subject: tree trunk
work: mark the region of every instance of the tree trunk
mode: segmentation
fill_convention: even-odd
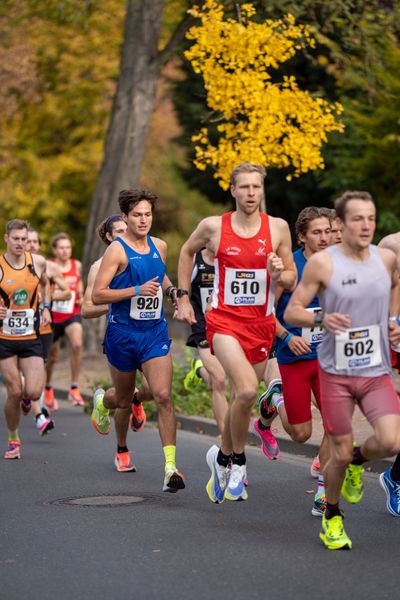
[[[92,199],[91,207],[84,248],[83,271],[86,276],[91,264],[104,252],[104,246],[95,233],[97,225],[107,216],[119,211],[117,200],[120,190],[137,186],[145,148],[146,138],[154,105],[156,92],[161,66],[161,56],[158,50],[164,0],[128,0],[123,43],[121,57],[120,73],[105,144],[104,160]]]

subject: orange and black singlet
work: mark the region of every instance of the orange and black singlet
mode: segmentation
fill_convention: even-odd
[[[19,269],[12,267],[7,261],[4,255],[0,255],[0,266],[2,271],[0,282],[0,296],[3,303],[7,309],[6,317],[0,323],[0,339],[9,340],[24,340],[37,339],[40,321],[38,301],[39,287],[39,278],[35,271],[32,256],[29,252],[25,252],[25,266]]]

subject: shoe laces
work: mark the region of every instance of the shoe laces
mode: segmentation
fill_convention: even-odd
[[[238,484],[244,480],[246,472],[246,468],[245,465],[241,465],[233,464],[232,467],[230,477],[230,484],[232,484],[232,487],[237,487]]]

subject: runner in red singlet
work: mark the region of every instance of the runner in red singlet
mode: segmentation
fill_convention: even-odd
[[[53,302],[52,310],[54,329],[54,342],[47,365],[47,382],[45,394],[45,406],[52,405],[54,395],[51,383],[52,372],[59,353],[59,339],[65,335],[68,339],[71,351],[71,386],[68,397],[73,406],[84,405],[84,401],[78,389],[78,382],[82,359],[83,346],[82,342],[83,332],[80,313],[80,307],[83,297],[83,285],[81,277],[81,262],[72,258],[72,244],[71,239],[66,233],[59,233],[53,237],[51,244],[54,256],[53,262],[59,265],[64,278],[71,291],[71,300]]]
[[[214,446],[207,452],[207,462],[211,470],[211,477],[207,485],[207,492],[212,501],[218,503],[224,500],[246,500],[246,459],[244,450],[250,421],[251,408],[257,396],[259,382],[263,375],[268,357],[275,335],[275,319],[273,313],[274,286],[278,283],[290,290],[295,283],[296,273],[291,251],[291,238],[288,225],[284,220],[261,213],[260,208],[264,194],[265,168],[251,163],[240,163],[231,174],[231,193],[236,202],[236,210],[221,217],[211,217],[203,219],[182,248],[179,261],[178,276],[179,285],[177,318],[191,324],[195,322],[194,312],[189,300],[188,293],[194,256],[204,246],[214,255],[215,275],[212,307],[206,316],[207,339],[211,349],[222,365],[231,383],[232,398],[226,419],[221,448]],[[232,460],[232,469],[226,468]]]

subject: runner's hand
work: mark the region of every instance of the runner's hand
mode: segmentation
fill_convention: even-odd
[[[52,322],[51,314],[50,310],[46,307],[45,307],[42,312],[41,319],[41,324],[44,328],[45,327]]]
[[[311,347],[305,338],[298,336],[294,336],[289,340],[288,345],[289,349],[297,356],[300,356],[311,352]]]
[[[350,318],[349,314],[331,313],[324,315],[323,324],[326,330],[334,334],[341,333],[339,332],[345,331],[350,328],[351,324]]]
[[[278,280],[284,268],[283,261],[276,253],[272,252],[268,254],[267,265],[267,270],[272,280]]]
[[[390,321],[388,326],[389,330],[389,340],[390,344],[393,348],[397,348],[400,344],[400,326],[395,323],[396,322]]]
[[[141,285],[139,291],[139,295],[144,296],[154,296],[157,294],[158,290],[160,287],[160,283],[157,282],[158,276],[156,276],[147,282]]]
[[[186,297],[180,298],[177,303],[178,304],[177,309],[174,314],[173,318],[179,321],[186,321],[190,325],[191,325],[197,322],[195,316],[193,308],[187,296]]]

